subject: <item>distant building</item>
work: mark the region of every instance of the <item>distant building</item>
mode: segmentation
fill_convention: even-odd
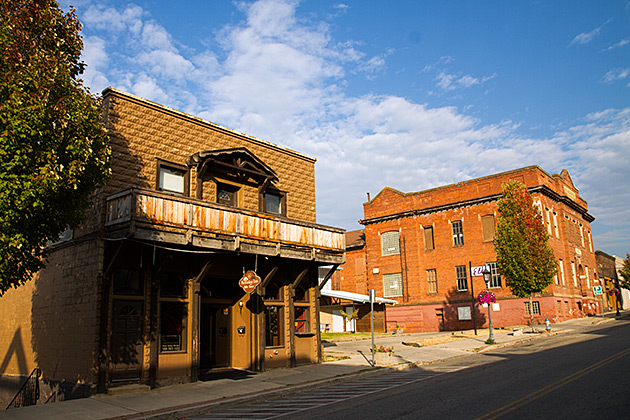
[[[587,202],[580,196],[567,170],[551,176],[536,165],[419,192],[405,193],[387,187],[364,205],[363,229],[357,236],[356,246],[347,248],[346,262],[341,272],[340,289],[362,293],[375,288],[378,296],[397,300],[399,305],[387,306],[386,317],[388,332],[398,326],[408,331],[462,330],[487,325],[487,309],[470,302],[485,285],[482,276],[471,276],[471,268],[489,265],[492,272],[490,287],[497,294],[498,302],[492,306],[493,326],[499,327],[529,323],[529,310],[533,311],[536,322],[542,323],[547,318],[554,322],[601,312],[600,298],[594,295],[593,287],[599,284],[590,225],[595,218],[588,213]],[[550,237],[549,244],[558,260],[558,275],[544,293],[534,296],[532,309],[526,299],[517,298],[511,292],[497,268],[493,243],[497,216],[497,202],[501,194],[501,184],[510,180],[518,180],[527,186],[542,214],[544,224]]]
[[[48,266],[20,288],[8,291],[0,300],[0,375],[21,378],[40,367],[52,400],[90,394],[123,384],[143,384],[153,387],[176,382],[195,381],[218,368],[257,370],[321,362],[318,269],[322,266],[334,266],[344,262],[344,230],[316,224],[314,159],[305,155],[111,88],[103,92],[104,118],[112,146],[111,181],[96,194],[95,205],[83,227],[67,233],[52,246]]]
[[[596,250],[596,254],[597,268],[603,291],[602,298],[605,311],[617,311],[617,303],[619,300],[619,309],[622,309],[621,299],[621,291],[618,282],[618,275],[616,267],[616,258],[600,250]]]
[[[630,309],[630,290],[625,288],[621,288],[621,295],[622,309]],[[616,268],[618,279],[622,279],[620,272],[623,266],[625,259],[618,256],[614,256]]]

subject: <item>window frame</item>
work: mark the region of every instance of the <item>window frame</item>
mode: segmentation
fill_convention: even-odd
[[[267,188],[267,189],[259,193],[259,211],[264,213],[278,215],[286,217],[287,213],[287,194],[285,191],[281,191],[275,188]],[[267,196],[278,196],[279,206],[279,212],[271,211],[267,210]]]
[[[488,262],[486,265],[490,268],[491,274],[491,279],[489,283],[489,288],[496,289],[502,288],[502,282],[501,275],[500,273],[496,262]]]
[[[403,297],[404,290],[402,280],[402,272],[393,273],[383,274],[382,278],[383,286],[383,297],[386,298],[399,297]],[[397,282],[396,291],[392,293],[391,290],[394,288],[390,285],[395,284],[392,282]]]
[[[482,232],[482,242],[493,242],[496,236],[496,223],[494,214],[489,214],[481,216]],[[462,246],[463,244],[463,231],[462,233]],[[491,219],[491,223],[487,222]]]
[[[189,196],[189,176],[190,172],[189,168],[185,165],[178,164],[160,159],[158,158],[156,163],[157,167],[156,182],[156,190],[164,193],[177,195],[182,196]],[[161,186],[162,182],[162,170],[168,170],[172,172],[181,172],[184,184],[183,187],[183,192],[176,191],[174,190],[166,189]]]
[[[284,330],[285,314],[285,306],[282,304],[277,304],[269,303],[265,302],[265,309],[264,313],[265,319],[265,332],[264,330],[265,343],[264,341],[265,348],[284,348],[285,338]],[[270,332],[269,327],[270,327],[269,318],[270,314],[269,309],[274,307],[277,311],[276,315],[277,323],[277,330],[278,344],[268,344],[269,338],[271,337],[269,333]]]
[[[381,244],[381,256],[400,255],[400,230],[389,230],[391,231],[384,232],[380,234]],[[388,247],[386,250],[385,246],[392,242],[394,239],[394,235],[396,240],[396,247]],[[391,235],[392,239],[388,239]]]
[[[423,228],[423,234],[424,240],[425,250],[435,250],[434,232],[433,227],[434,226],[426,226],[424,227]],[[430,236],[430,245],[428,242],[426,237]]]
[[[427,295],[437,295],[439,291],[438,288],[437,274],[437,270],[435,269],[426,269],[427,283]]]
[[[463,292],[468,291],[468,287],[467,268],[465,265],[455,266],[456,270],[457,291],[459,292]],[[462,289],[462,283],[464,287]]]
[[[464,245],[463,229],[463,224],[462,220],[456,220],[451,223],[452,227],[453,246],[455,247],[459,247]]]
[[[532,301],[533,315],[541,315],[540,305],[540,301]],[[524,302],[525,310],[525,315],[531,315],[530,310],[529,302]]]

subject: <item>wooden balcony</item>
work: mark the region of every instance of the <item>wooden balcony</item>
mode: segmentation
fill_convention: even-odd
[[[345,231],[341,229],[315,224],[274,215],[250,211],[185,197],[181,197],[150,190],[132,188],[115,194],[107,198],[106,230],[108,238],[132,237],[137,239],[198,247],[217,250],[241,252],[330,263],[343,263],[345,259]]]

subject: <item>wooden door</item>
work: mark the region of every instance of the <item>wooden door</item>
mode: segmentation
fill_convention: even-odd
[[[112,382],[133,382],[140,380],[142,367],[141,363],[143,346],[142,342],[143,324],[143,303],[139,301],[114,301],[113,305],[112,322],[111,357],[111,378]]]

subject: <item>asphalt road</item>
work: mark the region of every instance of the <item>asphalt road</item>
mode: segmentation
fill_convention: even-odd
[[[211,412],[193,419],[217,419],[236,418],[259,419],[325,419],[329,420],[370,419],[503,419],[630,419],[630,320],[616,320],[601,327],[581,327],[572,333],[542,338],[525,343],[483,353],[451,359],[425,367],[387,374],[260,403],[238,407],[221,412]]]

